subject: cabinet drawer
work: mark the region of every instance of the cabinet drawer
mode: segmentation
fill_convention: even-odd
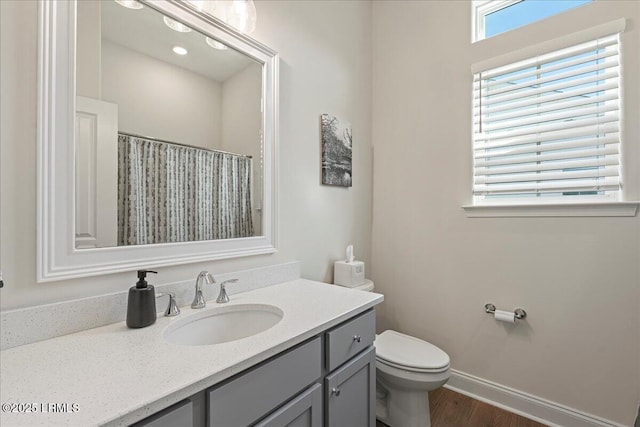
[[[245,427],[252,424],[291,398],[321,377],[321,341],[319,337],[271,360],[220,386],[209,390],[207,398],[209,405],[209,427]]]
[[[339,326],[326,333],[326,352],[327,368],[329,372],[333,370],[372,344],[375,338],[375,315],[373,309]]]

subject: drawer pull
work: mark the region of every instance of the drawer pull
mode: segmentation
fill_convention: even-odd
[[[331,394],[336,396],[336,397],[340,395],[341,392],[339,388],[334,387],[333,389],[332,387]]]
[[[353,341],[360,343],[361,341],[361,336],[359,335],[354,335],[353,337]]]

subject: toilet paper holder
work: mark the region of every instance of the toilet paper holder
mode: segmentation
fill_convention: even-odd
[[[526,311],[524,309],[520,308],[516,308],[514,311],[515,318],[518,319],[524,319],[527,315]],[[495,305],[490,303],[486,303],[484,307],[486,313],[493,314],[495,313],[496,309]]]

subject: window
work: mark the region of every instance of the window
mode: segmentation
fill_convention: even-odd
[[[505,61],[499,58],[474,65],[473,134],[473,185],[474,205],[489,204],[522,204],[609,201],[618,201],[620,197],[620,79],[619,32],[624,21],[611,23],[607,30],[610,35],[593,38],[588,41],[557,49],[533,46],[528,57],[515,61]],[[544,52],[532,55],[533,50]]]
[[[478,41],[525,25],[560,13],[593,1],[591,0],[556,0],[552,1],[546,0],[476,0],[473,4],[475,29],[474,34],[474,41]]]

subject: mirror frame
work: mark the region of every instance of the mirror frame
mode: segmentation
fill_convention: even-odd
[[[279,57],[276,52],[211,16],[201,13],[192,5],[183,0],[142,0],[141,3],[220,41],[263,64],[263,92],[262,96],[264,165],[263,172],[262,236],[231,239],[84,249],[75,249],[75,94],[76,0],[39,2],[38,30],[38,153],[37,160],[38,178],[37,201],[37,282],[46,282],[157,267],[265,254],[276,252],[277,196],[278,76]]]

